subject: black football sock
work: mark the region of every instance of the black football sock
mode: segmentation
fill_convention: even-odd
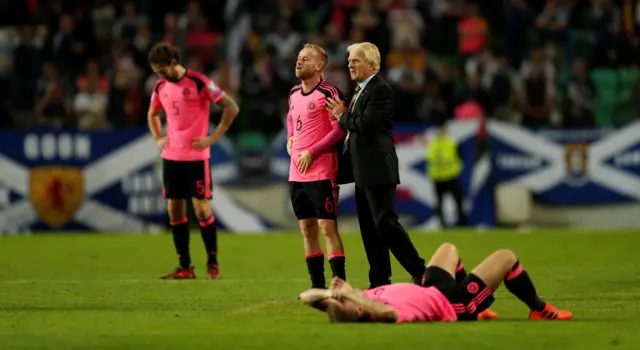
[[[324,268],[324,255],[323,251],[318,253],[310,254],[305,257],[309,275],[312,283],[312,288],[316,288],[325,289],[326,287],[325,283]]]
[[[173,239],[175,248],[178,256],[180,267],[187,269],[191,267],[191,261],[189,249],[189,242],[190,236],[189,234],[188,221],[185,217],[185,219],[176,221],[171,223]]]
[[[329,257],[329,262],[332,272],[332,277],[337,277],[341,279],[346,281],[345,260],[344,253],[341,252],[329,254],[328,259]]]
[[[217,257],[217,229],[215,223],[215,219],[213,213],[209,218],[200,222],[202,239],[204,243],[205,248],[207,252],[207,264],[218,264]]]
[[[523,268],[518,260],[505,276],[504,282],[507,289],[529,307],[533,311],[542,311],[547,304],[539,298],[535,288],[527,272]]]
[[[459,260],[456,269],[455,276],[456,284],[459,284],[464,280],[467,275],[466,271],[462,262],[460,258]]]

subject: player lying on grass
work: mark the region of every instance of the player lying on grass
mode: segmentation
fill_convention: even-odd
[[[334,278],[331,289],[310,289],[300,294],[300,300],[307,305],[326,311],[331,322],[378,322],[395,323],[418,322],[446,322],[478,319],[478,315],[489,307],[493,301],[493,292],[504,282],[507,289],[530,308],[529,320],[571,320],[572,313],[558,309],[540,299],[531,280],[513,252],[509,250],[498,250],[485,259],[460,283],[456,284],[454,277],[459,258],[457,249],[453,244],[445,243],[439,247],[429,262],[425,276],[424,287],[407,283],[391,284],[364,291],[357,290],[342,280]]]

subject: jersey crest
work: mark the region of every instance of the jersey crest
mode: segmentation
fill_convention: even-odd
[[[310,113],[316,110],[317,106],[315,102],[316,101],[310,101],[307,105],[307,111]]]
[[[44,222],[54,229],[60,228],[69,222],[73,217],[82,202],[84,198],[84,179],[82,171],[76,167],[62,166],[50,166],[34,168],[30,173],[29,190],[29,195],[31,203],[35,211],[41,219]]]

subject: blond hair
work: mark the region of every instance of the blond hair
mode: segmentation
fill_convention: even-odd
[[[304,45],[304,48],[307,48],[315,50],[320,56],[321,61],[323,64],[323,68],[327,66],[328,64],[328,55],[324,49],[320,46],[316,44],[308,43]]]
[[[340,304],[330,303],[326,311],[329,319],[330,323],[343,323],[356,322],[358,318],[355,313],[351,314],[344,310]]]
[[[373,69],[376,74],[380,70],[381,58],[380,52],[377,46],[370,42],[361,42],[359,43],[355,43],[348,46],[347,51],[349,53],[361,51],[364,54],[365,58],[368,62],[373,64]]]

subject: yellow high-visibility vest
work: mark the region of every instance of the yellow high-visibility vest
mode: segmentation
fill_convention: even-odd
[[[456,178],[462,170],[462,161],[458,155],[457,142],[453,137],[446,135],[440,135],[432,139],[427,145],[427,167],[428,176],[433,180],[438,182],[450,180]]]

